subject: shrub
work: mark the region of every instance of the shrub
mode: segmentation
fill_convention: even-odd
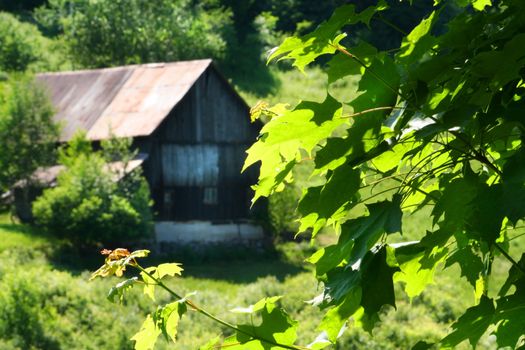
[[[44,191],[43,195],[33,203],[33,213],[36,223],[52,234],[69,239],[76,243],[112,242],[139,238],[147,236],[151,232],[152,226],[152,219],[150,194],[148,186],[139,169],[134,170],[127,174],[119,174],[119,170],[107,165],[107,156],[111,143],[103,145],[103,150],[99,152],[93,152],[90,145],[85,141],[77,137],[70,144],[68,150],[62,150],[60,156],[61,163],[66,166],[66,170],[59,174],[56,187]]]
[[[229,21],[228,15],[220,10],[210,13],[205,13],[191,1],[185,0],[172,1],[168,0],[142,1],[114,0],[88,1],[84,0],[67,1],[51,0],[47,6],[39,9],[36,16],[44,31],[52,35],[62,35],[75,62],[87,67],[97,67],[211,57],[218,58],[222,57],[226,45],[220,33],[222,26]]]
[[[17,350],[27,349],[36,350],[75,349],[131,349],[133,345],[129,342],[130,332],[127,327],[139,327],[142,314],[138,298],[131,296],[134,305],[126,306],[126,315],[118,309],[107,309],[104,297],[108,285],[89,284],[85,275],[75,277],[66,272],[52,271],[46,267],[19,265],[0,277],[1,288],[0,293],[0,349]]]
[[[44,90],[30,78],[23,76],[17,76],[16,79],[12,78],[0,86],[0,140],[0,190],[6,190],[20,180],[29,180],[31,176],[38,167],[49,165],[55,162],[55,151],[59,128],[53,121],[53,108]],[[2,26],[2,19],[0,13],[0,27]],[[2,41],[0,28],[0,44]]]
[[[282,192],[277,192],[269,198],[268,213],[272,233],[278,238],[281,238],[285,240],[289,239],[293,239],[294,235],[297,231],[298,227],[297,221],[297,215],[295,209],[297,202],[300,197],[295,188],[291,187],[287,187]]]
[[[67,68],[67,61],[62,44],[58,41],[51,40],[43,36],[36,26],[28,23],[21,22],[14,15],[0,11],[0,71],[27,71],[56,70],[62,67]]]

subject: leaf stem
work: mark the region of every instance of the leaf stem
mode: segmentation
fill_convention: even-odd
[[[369,113],[377,111],[386,110],[400,109],[404,109],[404,107],[388,106],[384,106],[386,107],[377,107],[365,110],[359,112],[341,116],[341,118],[351,118]]]
[[[499,252],[514,266],[523,274],[525,275],[525,269],[508,254],[499,244],[495,243],[494,244],[494,245]]]
[[[359,58],[351,53],[343,47],[339,45],[333,45],[333,46],[336,50],[349,57],[355,61],[363,67],[368,72],[377,79],[379,80],[387,87],[397,95],[398,95],[407,101],[409,101],[409,99],[396,89],[389,84],[391,83],[388,82],[383,78],[377,74]]]
[[[383,83],[383,84],[397,95],[409,103],[411,103],[409,98],[401,92],[390,85],[385,79],[378,75],[358,57],[352,54],[347,50],[343,47],[339,45],[333,45],[337,51],[342,53],[355,61],[361,65],[370,74]],[[449,130],[450,133],[460,140],[464,142],[474,155],[474,158],[487,166],[497,174],[501,177],[502,173],[501,170],[494,165],[487,157],[473,146],[468,140],[464,139],[462,134],[452,130]],[[441,124],[441,121],[432,116],[428,117],[435,122]],[[416,110],[423,111],[416,106]]]

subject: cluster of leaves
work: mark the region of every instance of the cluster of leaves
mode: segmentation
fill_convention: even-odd
[[[146,249],[132,252],[122,248],[112,250],[103,250],[102,254],[107,255],[104,265],[92,274],[91,280],[98,277],[121,276],[127,267],[138,269],[140,278],[135,276],[119,283],[111,289],[108,295],[108,299],[113,302],[118,301],[122,302],[125,295],[134,285],[142,285],[145,294],[155,301],[155,291],[156,287],[163,289],[176,299],[174,302],[158,306],[156,311],[147,316],[140,329],[131,339],[135,342],[135,350],[152,350],[161,334],[169,341],[175,342],[177,337],[177,327],[181,318],[189,309],[213,320],[219,324],[235,332],[224,340],[219,336],[202,345],[201,350],[212,350],[224,347],[230,349],[293,349],[298,350],[307,348],[293,345],[297,338],[296,331],[298,325],[278,304],[280,297],[265,298],[246,308],[237,308],[230,311],[249,316],[249,323],[234,325],[211,314],[188,299],[192,294],[182,297],[165,284],[163,278],[180,276],[183,270],[179,263],[166,263],[153,267],[143,268],[136,259],[145,257],[150,253]],[[311,349],[320,349],[329,344],[326,340],[318,340]],[[256,324],[256,319],[260,319],[260,324]]]
[[[22,22],[10,13],[0,12],[0,71],[13,72],[48,70],[55,70],[64,65],[64,58],[61,51],[58,47],[57,43],[43,36],[34,24]]]
[[[119,65],[209,57],[221,58],[225,49],[225,43],[221,35],[221,28],[228,23],[228,17],[219,11],[205,12],[187,0],[169,1],[165,0],[147,1],[89,1],[83,0],[67,1],[55,0],[49,2],[48,6],[38,9],[36,16],[44,31],[53,34],[62,34],[74,61],[85,67],[103,67]]]
[[[52,164],[55,159],[55,144],[58,139],[59,127],[53,123],[52,118],[54,111],[43,88],[27,76],[16,79],[12,79],[0,84],[0,140],[0,170],[0,191],[8,190],[19,180],[32,181],[31,176],[38,167]]]
[[[152,229],[151,199],[148,185],[140,172],[140,168],[131,170],[131,160],[136,156],[134,152],[128,151],[132,140],[122,139],[112,139],[102,143],[102,151],[94,152],[90,142],[86,140],[83,134],[79,134],[64,148],[60,150],[59,161],[65,168],[58,176],[56,187],[44,190],[44,194],[33,203],[33,213],[36,223],[50,233],[79,243],[112,242],[148,236]]]
[[[525,126],[520,114],[523,110],[525,59],[522,53],[525,37],[524,2],[515,0],[491,1],[474,0],[470,1],[434,1],[434,10],[405,36],[396,52],[383,52],[362,40],[350,47],[344,47],[346,26],[360,22],[371,26],[371,18],[389,10],[385,1],[360,12],[352,5],[340,6],[329,20],[308,35],[288,38],[270,54],[269,60],[289,60],[300,70],[317,61],[320,56],[331,55],[327,69],[329,85],[351,75],[359,75],[358,97],[349,102],[337,100],[329,94],[323,102],[303,102],[291,110],[284,105],[262,106],[253,112],[270,118],[257,142],[248,151],[246,167],[260,161],[261,169],[254,200],[281,190],[293,180],[292,170],[298,163],[314,160],[312,175],[324,177],[324,184],[305,188],[297,209],[300,216],[300,232],[311,231],[314,236],[325,227],[332,226],[339,234],[338,242],[314,253],[308,261],[315,265],[317,278],[324,284],[324,291],[315,301],[326,313],[318,328],[334,343],[348,320],[370,332],[380,319],[380,311],[387,305],[395,307],[394,282],[402,282],[408,297],[418,296],[430,282],[437,267],[458,264],[464,277],[471,283],[479,304],[467,310],[452,327],[452,333],[441,341],[441,347],[452,347],[467,339],[474,346],[485,331],[495,334],[499,346],[522,346],[523,323],[518,316],[525,307],[522,285],[525,277],[523,262],[512,257],[508,247],[514,230],[525,215],[522,204],[525,197],[525,154],[521,143]],[[430,232],[420,232],[418,242],[387,243],[400,238],[402,215],[431,207]],[[512,264],[508,280],[494,296],[488,289],[493,259],[504,259]],[[459,8],[458,15],[448,21],[443,35],[436,32],[435,26],[442,18],[444,7],[451,4]],[[363,208],[365,215],[355,217]],[[421,342],[418,347],[431,347]]]

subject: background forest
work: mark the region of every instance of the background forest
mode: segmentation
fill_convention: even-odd
[[[356,96],[357,81],[349,76],[328,86],[328,78],[323,69],[327,62],[322,57],[302,73],[293,69],[288,61],[266,64],[267,52],[282,42],[286,36],[307,34],[328,18],[338,6],[351,2],[359,10],[366,8],[370,1],[256,0],[0,0],[0,112],[9,114],[17,98],[13,91],[24,91],[33,74],[45,71],[72,70],[211,57],[251,106],[261,99],[271,104],[286,103],[294,107],[300,100],[323,101],[327,90],[340,101],[349,101]],[[72,243],[36,228],[16,223],[5,208],[0,214],[0,349],[132,349],[131,336],[136,333],[152,305],[139,288],[132,290],[122,305],[115,306],[106,300],[107,291],[119,280],[109,279],[88,283],[89,275],[100,263],[101,258],[92,252],[78,251]],[[294,169],[295,183],[269,198],[269,218],[267,225],[273,234],[274,246],[265,250],[232,250],[227,247],[201,250],[200,254],[182,250],[175,256],[147,258],[148,265],[170,260],[184,263],[184,278],[170,283],[183,294],[198,290],[195,300],[208,306],[210,311],[232,322],[239,317],[227,311],[235,307],[249,305],[264,297],[286,294],[282,304],[301,325],[298,337],[302,343],[316,338],[318,322],[322,317],[322,312],[305,303],[321,291],[312,268],[303,261],[321,246],[332,244],[338,239],[330,229],[323,229],[314,244],[289,240],[298,229],[296,206],[304,186],[315,184],[319,179],[307,176],[313,165],[306,163]],[[457,264],[436,275],[436,283],[414,298],[404,295],[397,302],[397,310],[381,310],[381,326],[374,330],[373,336],[360,328],[350,327],[337,342],[335,349],[403,349],[412,347],[420,340],[437,341],[450,332],[450,324],[477,301],[467,280],[460,278],[462,272]],[[433,10],[433,1],[393,1],[386,1],[392,7],[379,18],[372,19],[374,26],[355,24],[345,29],[353,34],[343,40],[346,45],[354,45],[358,37],[385,51],[398,47],[403,37]],[[195,349],[225,330],[189,312],[179,323],[177,349]],[[427,229],[430,210],[424,209],[409,217],[403,217],[404,240],[417,239],[419,233]],[[498,283],[506,279],[507,264],[494,263],[493,272]],[[494,337],[483,335],[479,347],[490,349],[497,347]],[[461,9],[454,5],[442,9],[441,19],[456,15]],[[0,136],[7,137],[13,132],[8,123],[0,123]],[[11,160],[0,146],[0,166],[5,167]],[[0,180],[1,193],[14,181],[12,177]],[[168,342],[158,341],[156,349],[174,348]],[[168,302],[168,296],[158,293],[158,302]],[[445,30],[438,22],[433,30],[439,34]],[[44,118],[52,113],[45,107],[40,115]],[[512,241],[511,247],[521,251],[518,241]],[[19,93],[19,99],[36,98]],[[102,163],[103,153],[93,158]],[[469,348],[465,341],[457,348]],[[57,131],[50,130],[48,137]]]

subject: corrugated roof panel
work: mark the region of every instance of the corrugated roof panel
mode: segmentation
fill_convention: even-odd
[[[186,94],[196,81],[211,64],[211,59],[130,66],[73,72],[42,74],[38,77],[50,90],[53,103],[58,111],[55,119],[63,124],[61,141],[69,140],[76,130],[85,129],[89,139],[96,140],[107,138],[110,134],[121,137],[145,136],[151,134]]]
[[[61,125],[61,141],[66,141],[70,139],[78,129],[88,131],[96,122],[101,114],[111,102],[122,86],[132,73],[131,69],[125,68],[117,68],[115,69],[107,69],[75,72],[42,74],[38,75],[38,80],[41,81],[50,93],[51,100],[57,112],[53,119]]]

